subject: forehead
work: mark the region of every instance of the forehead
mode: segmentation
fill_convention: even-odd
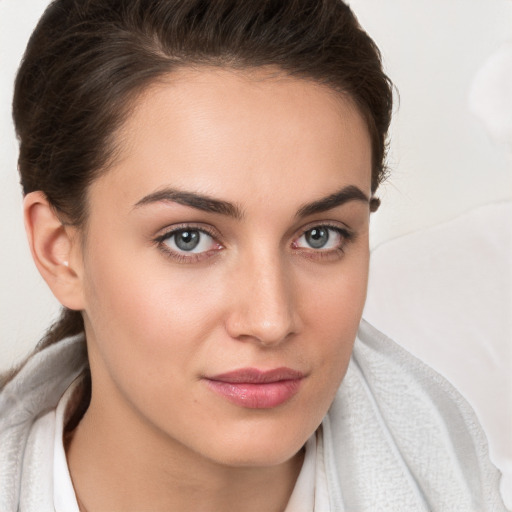
[[[371,156],[370,138],[364,120],[350,99],[326,86],[307,80],[292,77],[267,69],[242,71],[219,68],[182,69],[165,77],[145,90],[138,99],[116,137],[119,145],[118,158],[110,170],[91,187],[91,193],[107,184],[114,202],[113,191],[119,191],[124,202],[134,204],[145,194],[170,186],[212,195],[237,203],[244,201],[244,191],[251,190],[251,198],[263,199],[271,193],[293,194],[300,203],[328,194],[346,185],[355,185],[370,194]]]

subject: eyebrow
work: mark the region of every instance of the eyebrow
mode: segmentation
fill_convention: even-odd
[[[194,208],[202,211],[224,215],[238,219],[243,218],[243,212],[240,207],[230,202],[213,198],[209,196],[200,194],[194,192],[182,191],[171,188],[164,188],[153,193],[146,195],[135,204],[134,208],[156,203],[161,202],[173,202]],[[375,198],[369,199],[367,195],[354,185],[350,185],[326,197],[304,205],[297,210],[296,217],[300,218],[327,211],[354,200],[363,202],[369,204],[373,212],[374,202],[380,201]]]
[[[345,187],[338,191],[326,197],[302,206],[297,213],[297,217],[304,217],[330,210],[342,205],[350,201],[361,201],[368,204],[372,207],[375,199],[374,197],[371,201],[364,192],[354,185],[350,185]]]
[[[154,203],[163,202],[173,202],[194,208],[205,212],[221,214],[239,219],[243,216],[241,208],[227,201],[215,199],[208,196],[192,192],[182,191],[171,188],[165,188],[148,195],[144,197],[135,204],[135,208]]]

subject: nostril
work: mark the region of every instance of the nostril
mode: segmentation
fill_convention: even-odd
[[[284,310],[274,311],[270,313],[267,306],[266,311],[256,307],[253,303],[253,307],[245,308],[238,308],[230,313],[227,323],[226,328],[231,337],[243,341],[253,340],[265,346],[272,346],[282,343],[290,338],[296,331],[297,327],[293,312],[288,307]]]
[[[274,333],[270,336],[260,336],[259,341],[261,345],[270,347],[284,343],[292,337],[294,333],[290,330],[283,334]]]

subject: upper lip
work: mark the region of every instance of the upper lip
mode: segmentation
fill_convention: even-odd
[[[244,368],[235,370],[209,377],[208,380],[230,383],[241,383],[262,384],[290,380],[296,380],[301,379],[305,376],[302,372],[285,367],[281,367],[269,370],[262,370],[255,368]]]

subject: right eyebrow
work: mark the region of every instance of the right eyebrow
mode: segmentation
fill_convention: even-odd
[[[162,202],[173,202],[194,208],[202,211],[224,215],[238,219],[243,218],[243,212],[239,207],[227,201],[212,198],[206,195],[198,194],[194,192],[182,191],[171,188],[164,188],[153,193],[146,195],[135,204],[133,208],[138,208],[142,206]]]

